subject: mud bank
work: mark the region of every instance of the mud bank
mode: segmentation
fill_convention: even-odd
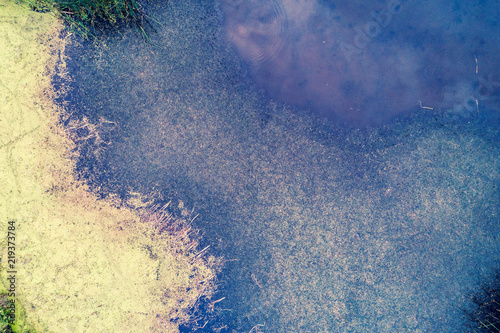
[[[2,254],[2,287],[14,293],[10,299],[16,303],[16,332],[130,332],[177,332],[179,324],[190,320],[188,313],[200,296],[210,296],[213,291],[216,259],[198,253],[196,240],[187,235],[191,217],[187,214],[177,218],[152,209],[138,197],[126,205],[117,200],[100,201],[75,174],[75,161],[77,154],[70,130],[60,125],[60,120],[67,117],[65,110],[55,105],[54,100],[64,94],[63,90],[54,91],[52,80],[54,73],[64,77],[65,71],[64,53],[68,40],[60,22],[51,15],[32,12],[9,1],[0,1],[0,43],[1,47],[0,82],[1,125],[0,144],[0,219],[5,233],[1,236]],[[73,124],[85,129],[85,123]],[[80,140],[89,139],[76,135]]]

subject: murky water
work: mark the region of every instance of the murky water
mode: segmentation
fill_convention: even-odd
[[[180,199],[201,214],[196,221],[212,251],[228,259],[220,280],[219,301],[200,314],[199,332],[395,332],[455,332],[463,330],[464,320],[460,307],[466,307],[468,296],[499,264],[499,160],[497,59],[499,19],[489,3],[427,5],[405,2],[350,3],[334,3],[330,1],[233,1],[211,4],[195,1],[147,5],[148,12],[159,21],[148,45],[131,31],[122,36],[102,37],[93,44],[73,45],[72,54],[73,89],[68,97],[73,116],[117,123],[101,130],[104,143],[99,151],[91,143],[81,148],[85,156],[78,164],[82,173],[104,193],[117,193],[125,197],[129,191],[151,194],[157,201]],[[359,26],[373,36],[363,43],[356,35]],[[484,19],[472,27],[469,21],[480,15]],[[340,45],[355,53],[348,57]]]

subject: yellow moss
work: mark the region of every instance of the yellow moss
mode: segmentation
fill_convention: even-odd
[[[52,15],[32,12],[9,1],[0,0],[0,128],[0,220],[5,234],[0,236],[2,251],[2,284],[7,287],[7,221],[15,221],[16,291],[16,304],[26,309],[26,322],[17,322],[20,330],[31,327],[40,332],[175,332],[179,329],[170,322],[170,318],[188,319],[185,310],[194,303],[201,293],[210,294],[214,272],[215,259],[201,260],[185,240],[180,241],[165,233],[159,234],[157,228],[162,221],[159,213],[139,214],[138,210],[117,207],[110,202],[97,200],[84,184],[74,179],[74,166],[69,158],[73,143],[58,124],[58,109],[51,101],[55,94],[51,87],[50,76],[57,66],[63,66],[65,61],[57,55],[63,54],[66,41],[61,38],[61,23]]]

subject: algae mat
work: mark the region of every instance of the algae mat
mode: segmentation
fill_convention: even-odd
[[[74,146],[66,131],[59,126],[59,119],[65,113],[51,102],[58,96],[51,86],[51,77],[57,68],[60,74],[64,74],[64,49],[66,42],[61,24],[52,15],[32,12],[9,1],[0,1],[0,128],[0,219],[2,223],[2,285],[11,293],[16,309],[15,329],[19,332],[138,332],[145,331],[178,332],[178,324],[189,320],[187,312],[201,295],[209,296],[213,289],[215,258],[204,258],[196,252],[196,240],[183,237],[174,237],[168,232],[159,232],[162,227],[177,226],[185,233],[187,221],[174,218],[160,210],[148,210],[139,198],[136,205],[120,206],[119,202],[99,201],[74,174]]]

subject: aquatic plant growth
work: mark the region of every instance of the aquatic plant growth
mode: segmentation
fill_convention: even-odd
[[[85,37],[93,36],[99,30],[108,26],[115,28],[121,24],[131,24],[137,28],[144,36],[147,36],[143,25],[147,23],[146,16],[142,10],[139,2],[135,0],[17,0],[23,3],[29,4],[32,9],[41,12],[49,11],[61,18],[68,24],[69,28]]]

